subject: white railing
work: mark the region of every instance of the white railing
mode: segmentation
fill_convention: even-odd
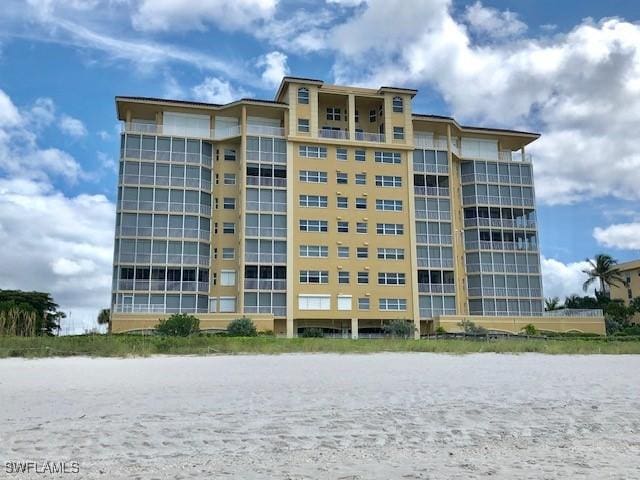
[[[318,129],[318,136],[322,138],[339,139],[349,139],[349,132],[346,130]]]
[[[413,168],[414,172],[423,173],[448,174],[449,172],[448,165],[442,165],[428,164],[420,162],[413,162]]]
[[[278,177],[265,177],[251,176],[247,176],[246,181],[247,185],[271,186],[280,187],[287,187],[287,179]]]
[[[434,245],[434,244],[451,245],[452,243],[452,235],[425,234],[417,234],[416,237],[417,237],[416,241],[420,244],[427,244]]]
[[[442,211],[443,212],[438,211],[434,211],[424,210],[420,209],[415,211],[416,218],[419,219],[442,220],[450,220],[451,216],[450,212]]]
[[[286,316],[286,306],[249,306],[245,305],[244,309],[244,313],[263,313],[267,314],[271,313],[276,317],[282,317]]]
[[[543,312],[543,316],[548,317],[603,317],[603,309],[558,309],[560,310],[555,310]]]
[[[430,309],[424,308],[420,308],[420,316],[422,319],[435,317],[442,315],[456,315],[456,309],[436,308]]]
[[[534,298],[541,298],[541,289],[537,288],[527,288],[505,287],[469,287],[468,292],[469,296],[479,297],[480,296],[505,297]]]
[[[461,176],[462,183],[492,183],[509,184],[528,185],[532,185],[532,178],[529,176],[518,176],[491,174],[476,173],[474,174],[465,174]]]
[[[287,229],[283,227],[257,227],[245,226],[245,235],[249,236],[264,237],[269,237],[286,238],[287,234]]]
[[[286,290],[286,280],[274,279],[255,279],[247,278],[244,282],[245,289],[256,290]]]
[[[519,162],[532,163],[532,157],[530,153],[525,153],[524,160],[521,152],[517,151],[504,150],[500,150],[498,155],[499,161],[512,162]]]
[[[418,195],[435,196],[442,196],[447,197],[450,195],[450,191],[448,187],[440,187],[418,186],[414,186],[414,194]]]
[[[287,259],[287,254],[283,253],[265,253],[249,252],[245,252],[245,261],[248,262],[271,263],[286,263]]]
[[[464,223],[465,227],[471,227],[480,226],[484,227],[507,228],[511,229],[511,228],[534,229],[536,228],[536,221],[525,221],[509,219],[492,219],[481,217],[475,218],[465,218]]]
[[[512,206],[527,206],[534,207],[534,200],[530,198],[514,197],[504,197],[481,195],[471,195],[463,197],[463,205],[478,204]]]
[[[223,140],[221,139],[236,137],[241,135],[241,129],[240,125],[228,126],[230,127],[211,129],[211,138],[215,140]]]
[[[453,259],[446,259],[448,258],[440,259],[436,258],[432,259],[419,257],[417,259],[417,263],[418,267],[443,268],[453,268]]]
[[[419,292],[424,293],[455,293],[455,286],[452,284],[437,284],[423,283],[419,283],[418,288]]]
[[[471,264],[467,264],[467,272],[500,273],[539,273],[539,267],[536,265],[505,264],[484,264],[475,263]]]
[[[202,138],[217,140],[239,136],[241,133],[241,129],[240,125],[234,125],[229,127],[206,130],[199,128],[168,126],[150,123],[130,122],[121,122],[121,132],[172,136]]]
[[[414,133],[414,146],[425,149],[447,151],[448,149],[448,142],[446,138],[434,137],[430,135],[422,135],[418,133]]]
[[[278,127],[265,125],[251,124],[247,124],[247,134],[252,135],[267,136],[271,136],[284,137],[285,133],[285,129],[282,127]]]
[[[465,250],[498,250],[521,251],[538,251],[538,245],[534,243],[518,242],[482,241],[467,241],[465,244]]]
[[[158,305],[146,305],[116,304],[114,307],[114,311],[118,313],[209,313],[206,308],[189,307],[173,308],[167,308],[164,304]]]
[[[248,211],[271,212],[287,212],[287,204],[283,202],[265,202],[247,201],[246,208]]]
[[[360,132],[355,132],[355,140],[360,141],[372,142],[383,143],[385,142],[385,135],[380,133]]]

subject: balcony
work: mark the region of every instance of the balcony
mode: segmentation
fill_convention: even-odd
[[[248,290],[286,290],[286,280],[282,279],[264,279],[246,278],[244,282],[244,288]]]
[[[186,265],[197,265],[207,267],[209,266],[209,256],[205,255],[187,254],[145,253],[140,253],[120,252],[117,261],[120,264],[146,264],[161,265],[165,264]]]
[[[416,234],[417,244],[425,244],[434,245],[438,244],[445,245],[452,245],[452,235],[425,234]]]
[[[468,293],[470,297],[506,297],[529,298],[540,298],[542,293],[540,288],[528,288],[506,287],[468,287]]]
[[[363,132],[355,131],[355,141],[373,142],[380,143],[385,143],[385,135],[378,133]]]
[[[252,237],[263,237],[286,238],[287,236],[287,229],[283,227],[254,227],[246,226],[245,229],[245,235]]]
[[[349,139],[349,132],[346,130],[318,129],[318,137],[322,138],[335,139],[341,139],[345,140]]]
[[[441,220],[447,221],[451,220],[451,216],[450,212],[442,211],[436,211],[424,210],[420,209],[415,211],[416,217],[418,219]]]
[[[247,201],[246,206],[247,211],[268,212],[287,212],[287,204],[283,202],[265,202]]]
[[[273,177],[246,176],[246,181],[247,185],[256,186],[266,186],[281,187],[286,188],[287,184],[287,178]]]
[[[533,274],[539,274],[539,265],[505,264],[486,264],[474,263],[472,264],[467,264],[467,272],[474,273],[510,273]]]
[[[286,306],[267,306],[269,305],[261,306],[250,306],[244,305],[244,313],[256,313],[273,314],[274,317],[286,317]]]
[[[250,135],[262,136],[285,137],[285,129],[281,127],[277,127],[265,125],[249,124],[247,126],[247,134]]]
[[[451,284],[440,284],[422,283],[418,283],[418,289],[420,293],[434,293],[455,294],[455,285]]]
[[[528,153],[524,154],[524,161],[521,152],[517,151],[503,150],[498,151],[498,160],[505,162],[517,162],[532,163],[532,155]]]
[[[426,135],[415,132],[414,135],[414,143],[415,147],[429,150],[433,150],[448,151],[448,142],[446,138],[435,137],[432,135]]]
[[[265,253],[249,252],[245,252],[245,263],[287,263],[287,253]]]
[[[469,241],[465,243],[465,250],[495,250],[518,251],[538,251],[538,245],[534,243],[518,242],[482,241]]]
[[[436,308],[432,309],[428,308],[420,308],[420,319],[428,319],[442,315],[456,315],[456,309],[442,308]]]
[[[469,205],[478,204],[482,205],[511,206],[534,207],[534,201],[532,198],[516,197],[505,197],[482,195],[471,195],[463,197],[463,205]]]
[[[164,304],[152,305],[147,305],[117,304],[113,306],[116,313],[209,313],[206,308],[189,307],[173,308],[167,308]]]
[[[212,140],[221,140],[241,136],[241,127],[238,125],[208,130],[187,127],[167,126],[151,123],[129,122],[121,122],[121,133],[146,134],[151,135],[174,136],[181,137],[202,138]]]
[[[453,268],[453,259],[447,258],[441,258],[443,259],[438,258],[428,259],[430,258],[417,257],[417,263],[418,267],[437,268]]]
[[[211,207],[208,205],[188,203],[166,202],[157,202],[141,200],[142,201],[122,200],[120,210],[146,211],[153,212],[189,213],[199,214],[205,216],[211,216]]]
[[[465,174],[461,176],[461,181],[463,184],[476,183],[490,183],[524,185],[532,185],[533,183],[531,176],[518,176],[478,173],[473,174]]]
[[[419,186],[414,186],[414,195],[432,196],[436,196],[449,197],[450,191],[448,187],[441,187]]]
[[[548,311],[543,312],[543,316],[548,317],[603,317],[603,310],[599,309],[562,309],[558,310]]]
[[[492,219],[481,217],[475,218],[464,218],[464,227],[491,227],[496,228],[519,229],[536,229],[536,222],[529,220],[529,221],[510,219]]]

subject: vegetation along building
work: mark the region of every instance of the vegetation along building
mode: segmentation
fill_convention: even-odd
[[[640,297],[640,260],[634,260],[624,263],[616,264],[615,267],[623,281],[623,283],[616,282],[610,286],[610,295],[613,300],[622,300],[628,307],[632,300]],[[640,314],[636,313],[633,319],[636,323],[640,322]]]
[[[224,105],[138,97],[116,97],[117,113],[122,126],[112,301],[112,328],[114,332],[153,328],[160,317],[177,312],[197,313],[203,329],[222,329],[233,319],[246,314],[259,328],[294,337],[305,328],[320,327],[346,336],[378,332],[385,320],[404,319],[415,323],[416,334],[429,332],[440,326],[453,331],[464,318],[491,329],[517,332],[530,323],[547,330],[603,331],[602,318],[583,316],[544,317],[532,166],[526,147],[540,136],[536,133],[462,126],[452,118],[412,113],[413,89],[387,87],[372,89],[328,85],[320,80],[284,77],[274,100],[243,99]]]

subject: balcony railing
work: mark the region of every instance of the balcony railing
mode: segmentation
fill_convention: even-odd
[[[414,144],[416,147],[431,150],[448,151],[448,142],[446,138],[442,138],[434,137],[431,135],[422,135],[419,133],[414,133]]]
[[[465,227],[487,227],[517,229],[536,229],[536,221],[528,221],[509,219],[492,219],[480,217],[475,218],[465,218],[464,223]]]
[[[117,259],[119,264],[146,264],[161,265],[165,264],[186,265],[196,265],[208,267],[209,265],[209,257],[205,255],[187,254],[143,253],[138,253],[120,252]]]
[[[245,252],[245,261],[248,263],[254,262],[259,263],[287,263],[287,253],[265,253],[249,252]]]
[[[247,211],[272,212],[287,212],[287,204],[283,202],[265,202],[247,201],[246,206]]]
[[[119,234],[121,236],[148,237],[175,238],[198,239],[208,241],[210,240],[210,231],[205,230],[159,227],[137,227],[121,226]]]
[[[286,280],[276,279],[261,279],[245,278],[244,285],[245,289],[254,290],[286,290]]]
[[[547,311],[543,312],[543,316],[548,317],[603,317],[603,310],[599,309],[561,309],[559,310]]]
[[[450,192],[448,187],[441,187],[419,186],[414,186],[414,194],[419,195],[434,196],[438,196],[449,197]]]
[[[244,313],[261,313],[268,314],[270,313],[274,315],[274,317],[282,317],[286,316],[286,306],[250,306],[244,305]]]
[[[522,162],[523,158],[521,152],[517,151],[503,150],[498,151],[498,158],[500,161],[511,162]],[[531,154],[525,153],[524,158],[524,163],[531,163],[532,159]]]
[[[455,315],[457,310],[453,309],[441,308],[442,309],[436,308],[431,309],[429,308],[420,308],[420,319],[430,318],[442,315]]]
[[[163,304],[155,305],[145,305],[117,304],[113,306],[116,313],[208,313],[208,308],[189,307],[173,308],[167,307]]]
[[[287,234],[287,229],[283,227],[254,227],[246,226],[245,229],[245,233],[247,236],[266,237],[286,238]]]
[[[355,131],[355,140],[360,141],[370,142],[385,143],[385,135],[380,133],[360,132]]]
[[[487,205],[516,206],[523,206],[534,207],[534,201],[532,198],[515,197],[505,197],[481,195],[470,195],[463,197],[463,204],[466,205],[478,204]]]
[[[318,129],[318,136],[322,138],[337,139],[349,139],[349,132],[346,130]]]
[[[420,162],[413,162],[413,168],[414,172],[423,173],[445,174],[449,173],[448,165],[442,165],[428,164]]]
[[[416,210],[416,219],[444,220],[447,221],[451,219],[451,215],[450,212],[440,211]]]
[[[467,264],[467,271],[473,273],[477,272],[488,273],[522,273],[526,274],[533,273],[539,273],[539,265],[504,264],[485,264],[473,263],[471,264]]]
[[[540,298],[542,293],[540,288],[535,288],[497,287],[469,287],[468,292],[470,297],[507,297],[530,298]]]
[[[147,211],[160,212],[183,213],[192,213],[207,216],[211,216],[211,207],[208,205],[188,203],[170,202],[158,202],[139,200],[141,201],[126,200],[122,200],[121,205],[121,210]]]
[[[270,177],[246,176],[246,181],[247,185],[271,186],[280,187],[287,187],[287,178]]]
[[[506,184],[529,185],[533,184],[531,176],[517,176],[493,174],[476,173],[474,174],[465,174],[461,176],[461,181],[463,184],[474,183],[493,183]]]
[[[418,257],[417,262],[418,267],[439,268],[453,268],[453,259],[443,258],[444,259],[435,258],[433,259]]]
[[[467,241],[465,244],[465,250],[497,250],[520,251],[538,251],[538,245],[534,243],[520,242],[480,241]]]
[[[248,124],[247,127],[247,134],[250,135],[266,136],[283,137],[285,136],[285,129],[281,127],[270,126],[266,125]]]
[[[417,234],[417,244],[427,244],[434,245],[434,244],[451,245],[452,243],[452,235],[425,234]]]
[[[455,293],[455,285],[451,284],[441,284],[423,283],[419,283],[418,288],[419,292],[424,293],[440,293],[451,294]]]
[[[122,122],[120,132],[157,135],[185,137],[202,138],[218,140],[240,136],[241,132],[241,125],[235,125],[207,130],[199,128],[170,126],[149,123],[131,122]]]

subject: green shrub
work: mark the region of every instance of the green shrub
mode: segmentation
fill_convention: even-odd
[[[160,320],[156,328],[156,332],[161,335],[172,336],[187,336],[196,334],[200,331],[199,326],[199,319],[194,316],[186,314],[174,314],[164,320]]]
[[[532,323],[528,324],[522,329],[526,335],[531,336],[536,335],[538,334],[538,330]]]
[[[435,333],[439,335],[442,334],[446,334],[447,332],[445,328],[441,326],[438,326],[435,331]]]
[[[303,338],[323,338],[324,336],[324,331],[320,328],[305,328],[299,336]]]
[[[384,325],[383,330],[384,333],[393,337],[405,338],[409,338],[413,333],[413,324],[405,320],[397,319],[398,320],[393,320],[388,323]]]
[[[236,319],[230,322],[227,328],[227,335],[233,337],[253,337],[257,336],[257,331],[255,326],[252,320],[246,317],[241,317],[243,318]]]
[[[459,321],[458,326],[462,327],[465,333],[469,335],[486,335],[488,332],[486,328],[477,325],[473,322],[468,320],[464,320],[460,322]]]

